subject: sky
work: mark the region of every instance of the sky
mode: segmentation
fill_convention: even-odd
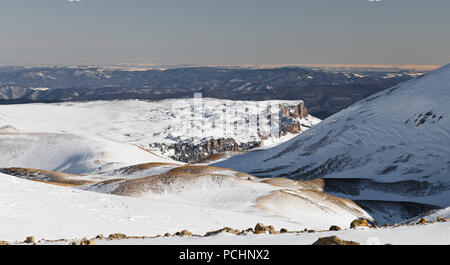
[[[378,1],[358,0],[161,0],[0,0],[0,65],[42,64],[99,64],[122,63],[199,64],[343,64],[450,64],[450,0],[384,0]]]

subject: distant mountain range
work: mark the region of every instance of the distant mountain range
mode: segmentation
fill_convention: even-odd
[[[194,92],[202,92],[204,97],[211,97],[235,100],[269,100],[274,99],[293,100],[303,99],[312,115],[321,118],[327,117],[359,100],[377,92],[425,73],[412,70],[390,69],[384,69],[328,71],[316,69],[292,67],[261,69],[214,67],[188,67],[164,70],[156,69],[138,71],[134,70],[96,67],[71,66],[73,67],[0,67],[0,104],[36,102],[47,102],[134,99],[157,100],[163,99],[192,97]]]

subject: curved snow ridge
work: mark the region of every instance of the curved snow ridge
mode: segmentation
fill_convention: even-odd
[[[353,202],[323,193],[318,190],[308,190],[310,189],[318,189],[318,183],[303,182],[287,183],[281,180],[262,180],[247,174],[228,169],[208,166],[196,166],[188,165],[174,168],[164,173],[141,178],[125,179],[115,182],[107,181],[85,186],[84,189],[120,195],[190,204],[217,209],[225,209],[237,212],[282,218],[306,227],[323,228],[331,226],[333,223],[347,228],[352,220],[363,217],[371,219],[370,215]],[[283,200],[273,195],[279,192],[286,194],[287,199]]]
[[[88,138],[72,134],[52,133],[0,133],[0,149],[8,152],[3,152],[0,158],[0,168],[13,167],[34,168],[52,171],[56,171],[75,174],[82,174],[98,172],[146,162],[174,162],[174,161],[160,157],[137,147],[132,145],[96,138]]]
[[[336,225],[345,228],[349,228],[351,222],[357,218],[366,218],[372,220],[372,217],[354,202],[318,191],[298,189],[300,190],[276,190],[267,195],[258,198],[256,206],[257,207],[277,215],[289,218],[291,220],[297,220],[298,223],[307,226],[313,223],[315,227],[330,227],[330,219]]]
[[[416,181],[420,184],[416,191],[418,198],[429,197],[428,203],[447,207],[450,202],[447,195],[441,195],[448,199],[444,201],[430,201],[436,193],[449,194],[450,179],[448,178],[450,171],[450,111],[448,104],[450,100],[450,64],[421,77],[404,83],[378,93],[349,107],[323,121],[309,130],[291,140],[273,148],[249,153],[233,157],[213,165],[230,168],[261,177],[284,177],[305,180],[318,178],[331,179],[367,179],[380,183],[397,183],[403,181]],[[386,194],[379,193],[377,198],[382,198]],[[396,193],[396,190],[385,190],[389,193]]]

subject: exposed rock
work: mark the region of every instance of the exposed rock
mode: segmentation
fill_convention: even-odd
[[[428,222],[425,218],[421,218],[417,224],[426,224]]]
[[[155,143],[149,144],[149,148],[151,151],[155,151],[168,156],[172,159],[187,163],[195,163],[206,159],[214,155],[227,152],[235,152],[253,149],[261,146],[261,141],[254,141],[243,143],[238,143],[232,138],[220,138],[218,139],[205,139],[201,144],[194,144],[187,142],[183,142],[171,144],[159,143]]]
[[[240,235],[248,235],[248,232],[246,230],[242,230],[240,233]]]
[[[280,110],[283,115],[287,117],[298,118],[306,118],[308,115],[307,109],[303,101],[298,105],[291,105],[281,104],[280,106]]]
[[[188,140],[172,144],[160,143],[151,143],[148,145],[148,149],[169,157],[175,160],[187,163],[194,163],[207,160],[215,156],[229,152],[236,152],[245,151],[259,147],[264,143],[261,141],[273,137],[283,136],[289,133],[296,134],[301,132],[301,125],[309,127],[309,123],[305,123],[300,120],[308,117],[308,115],[305,104],[303,102],[297,105],[280,104],[280,126],[278,135],[266,134],[263,135],[263,132],[258,131],[257,135],[260,139],[241,143],[237,143],[235,139],[231,138],[226,138],[202,139],[200,143],[193,143]]]
[[[100,234],[98,235],[94,238],[99,239],[101,240],[104,239],[104,238],[103,234]]]
[[[84,238],[81,240],[77,240],[70,242],[70,245],[95,245],[95,240],[91,239]]]
[[[363,227],[371,227],[366,219],[355,219],[357,220],[352,221],[350,225],[350,228]]]
[[[35,238],[32,236],[30,236],[26,238],[24,242],[25,243],[30,244],[34,244],[35,242]]]
[[[280,234],[281,232],[283,234],[288,232],[288,230],[284,228],[281,228],[280,230]]]
[[[108,237],[109,240],[124,239],[128,238],[127,237],[125,234],[119,233],[113,233],[115,234],[110,234]]]
[[[81,242],[81,245],[95,245],[95,240],[91,239],[83,238]]]
[[[266,230],[265,226],[261,223],[257,223],[254,229],[254,233],[257,234],[265,233],[266,231]]]
[[[276,231],[275,227],[271,225],[267,226],[265,226],[261,223],[258,223],[255,227],[253,232],[256,234],[264,234],[268,232],[271,234],[277,234],[280,232]]]
[[[339,238],[335,236],[329,236],[331,237],[326,237],[320,238],[315,242],[311,245],[360,245],[360,243],[351,241],[346,241]]]
[[[440,222],[446,222],[450,221],[450,218],[437,217],[437,221]]]
[[[10,245],[10,243],[6,241],[0,241],[0,246],[3,245]]]
[[[180,234],[182,236],[192,236],[192,233],[190,231],[186,230],[182,230]]]
[[[302,119],[308,117],[308,113],[305,105],[303,102],[298,105],[289,105],[281,104],[280,109],[281,117],[280,136],[284,136],[288,133],[297,134],[301,132],[301,125],[299,119]]]
[[[166,233],[165,232],[164,237],[171,237],[172,235],[170,233]]]
[[[225,227],[223,228],[218,230],[212,231],[207,232],[205,235],[205,236],[209,236],[224,232],[233,234],[237,235],[242,233],[239,232],[239,230],[233,229],[229,227]],[[247,231],[243,231],[241,232],[245,232]]]
[[[330,227],[329,230],[332,231],[339,231],[342,229],[338,226],[334,225]]]

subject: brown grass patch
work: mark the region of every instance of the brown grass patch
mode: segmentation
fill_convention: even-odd
[[[115,173],[128,174],[132,174],[136,172],[145,170],[156,167],[167,166],[177,166],[177,164],[170,163],[152,162],[150,163],[138,164],[136,165],[120,168],[113,171],[113,175]],[[100,173],[100,174],[104,174],[107,172],[102,172],[104,173]]]
[[[316,179],[308,181],[295,180],[284,178],[271,178],[263,181],[262,182],[268,184],[285,188],[296,189],[305,189],[310,190],[323,191],[324,186],[326,182],[322,179]]]
[[[61,172],[56,172],[52,171],[35,169],[27,168],[4,168],[0,170],[0,172],[6,174],[17,177],[25,179],[39,182],[62,186],[80,186],[90,184],[95,182],[92,181],[75,179],[82,175],[74,175]]]

